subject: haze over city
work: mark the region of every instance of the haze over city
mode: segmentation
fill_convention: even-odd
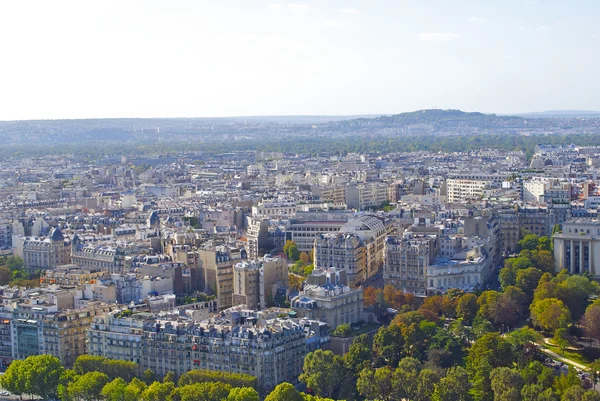
[[[0,7],[0,50],[4,56],[0,69],[1,82],[0,111],[1,120],[120,117],[203,117],[259,115],[329,115],[390,114],[428,108],[450,108],[491,113],[517,113],[547,110],[600,110],[600,80],[594,79],[599,56],[596,51],[598,38],[598,3],[593,1],[512,1],[494,2],[454,1],[250,1],[59,1],[3,2]]]

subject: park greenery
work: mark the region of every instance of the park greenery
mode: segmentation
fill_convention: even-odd
[[[0,285],[20,286],[30,288],[39,286],[39,274],[30,274],[25,271],[23,259],[17,256],[11,255],[0,257]]]

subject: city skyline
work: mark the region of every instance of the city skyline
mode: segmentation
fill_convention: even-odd
[[[570,5],[564,2],[514,1],[500,3],[385,1],[309,1],[149,2],[63,2],[5,3],[0,6],[0,34],[7,39],[0,46],[9,61],[0,67],[4,90],[0,100],[0,120],[126,117],[222,117],[229,116],[393,114],[420,109],[439,108],[506,114],[554,110],[600,110],[599,83],[591,79],[598,56],[591,51],[598,34],[593,17],[599,6],[587,0]]]

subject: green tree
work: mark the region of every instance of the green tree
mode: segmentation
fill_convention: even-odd
[[[112,381],[106,384],[102,389],[101,394],[104,398],[104,400],[109,401],[125,401],[125,389],[128,384],[121,378],[117,378]]]
[[[531,317],[534,324],[544,330],[550,331],[554,331],[559,328],[567,326],[571,319],[571,315],[569,310],[562,301],[556,298],[545,298],[547,299],[538,300],[533,302],[530,307]]]
[[[521,401],[521,391],[523,387],[523,380],[521,376],[518,372],[507,367],[500,367],[492,370],[490,377],[492,389],[494,393],[494,401]]]
[[[472,293],[468,293],[463,295],[459,298],[457,302],[456,313],[458,318],[462,318],[466,322],[470,323],[475,317],[478,311],[477,296]]]
[[[142,392],[141,397],[141,401],[170,401],[172,393],[175,387],[174,383],[170,381],[164,382],[166,383],[155,382],[150,385]]]
[[[3,266],[0,266],[0,285],[7,285],[12,279],[13,278],[11,270],[7,267]]]
[[[398,395],[394,393],[394,382],[392,369],[387,366],[373,370],[366,368],[360,373],[356,384],[359,393],[368,399],[376,400],[389,401],[399,399]]]
[[[434,387],[434,391],[432,397],[431,396],[432,401],[471,401],[472,398],[470,394],[471,384],[466,370],[461,367],[456,367],[448,370],[446,376],[441,379]]]
[[[339,337],[347,337],[351,335],[352,330],[349,324],[343,324],[339,325],[333,330],[331,334],[334,336]]]
[[[278,384],[270,394],[266,397],[264,401],[304,401],[302,394],[295,389],[294,386],[289,383],[283,382],[285,383]]]
[[[195,383],[176,388],[173,394],[173,398],[182,401],[222,401],[223,399],[227,399],[229,393],[232,387],[228,384],[219,382],[205,382],[201,383]]]
[[[517,249],[520,253],[521,250],[528,250],[532,251],[537,249],[539,245],[538,237],[533,234],[529,234],[524,236],[524,238],[517,242]]]
[[[150,385],[151,384],[155,381],[156,376],[154,372],[150,369],[146,369],[143,373],[143,380],[146,385]]]
[[[388,326],[382,326],[377,332],[374,337],[373,344],[373,349],[376,354],[384,359],[389,366],[396,366],[402,357],[403,355],[404,343],[405,343],[401,328],[397,325],[393,324]]]
[[[417,391],[416,390],[415,401],[427,401],[431,400],[436,384],[444,377],[443,371],[436,369],[425,368],[420,371],[418,378]]]
[[[170,371],[168,371],[164,377],[163,379],[163,383],[167,383],[169,382],[174,383],[176,378],[174,373]]]
[[[240,387],[238,388],[232,388],[226,400],[227,401],[258,401],[260,400],[258,392],[254,388],[248,387]]]
[[[24,362],[24,371],[27,381],[27,393],[37,395],[43,398],[55,398],[57,395],[57,389],[64,369],[57,357],[50,355],[38,355],[26,358]]]
[[[292,261],[298,261],[300,257],[300,253],[294,241],[288,240],[284,245],[283,251],[287,258]]]
[[[587,336],[595,339],[600,341],[600,300],[596,300],[590,305],[587,308],[582,321]]]
[[[529,299],[533,299],[533,295],[534,291],[537,287],[540,279],[543,273],[542,271],[536,268],[531,267],[526,269],[517,271],[516,276],[516,281],[515,285],[523,291],[527,295]]]
[[[343,363],[341,357],[335,355],[330,351],[317,350],[306,355],[304,361],[303,372],[298,379],[303,382],[314,391],[316,395],[323,397],[331,397],[334,392],[338,390],[343,379],[342,375],[343,369]]]
[[[493,392],[491,386],[490,376],[493,369],[499,367],[509,367],[513,362],[512,348],[509,342],[497,333],[488,333],[477,340],[471,347],[468,352],[466,368],[470,379],[473,384],[472,392],[473,398],[477,401],[486,401],[493,399]]]
[[[27,376],[26,371],[25,362],[21,360],[13,360],[7,369],[4,375],[0,376],[0,385],[5,389],[11,393],[17,395],[21,395],[27,391]]]
[[[600,401],[600,393],[597,393],[599,392],[593,390],[589,390],[584,393],[581,399],[581,401]]]
[[[75,400],[90,401],[94,401],[101,400],[103,387],[109,382],[109,378],[106,374],[98,372],[89,372],[80,376],[73,382],[68,385],[68,393],[71,399]]]
[[[538,239],[538,250],[552,251],[552,242],[550,238],[546,236],[543,236]]]
[[[367,367],[370,363],[372,352],[372,345],[370,339],[365,333],[356,337],[353,341],[347,353],[343,357],[346,366],[357,375],[364,367]]]
[[[554,382],[553,387],[557,394],[561,396],[569,389],[574,386],[582,386],[581,381],[577,375],[577,373],[574,368],[570,365],[567,375],[560,375],[555,378]]]
[[[566,349],[569,345],[569,340],[568,336],[567,329],[563,327],[564,328],[557,328],[554,332],[554,334],[553,339],[555,343],[560,349],[563,356]]]
[[[561,401],[581,401],[585,392],[583,388],[581,386],[575,385],[566,390],[563,394],[561,398]]]
[[[394,395],[400,399],[413,399],[418,395],[419,377],[421,369],[421,363],[416,358],[406,357],[400,361],[397,369],[393,373],[393,381]]]

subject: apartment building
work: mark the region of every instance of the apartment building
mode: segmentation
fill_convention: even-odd
[[[333,268],[315,270],[309,277],[302,291],[290,301],[292,309],[296,312],[298,317],[319,320],[326,323],[333,329],[342,324],[353,324],[362,320],[363,308],[363,288],[349,288],[346,271]]]
[[[324,234],[319,234],[315,240],[314,249],[314,263],[315,269],[334,267],[345,270],[348,276],[348,286],[355,287],[359,285],[365,280],[366,260],[366,248],[363,242],[358,235],[347,233],[328,233]]]
[[[471,179],[465,179],[449,178],[446,180],[447,192],[447,201],[450,203],[462,202],[471,199],[479,199],[483,197],[484,191],[490,187],[490,182],[488,181]]]
[[[94,320],[88,335],[90,354],[137,362],[141,371],[151,369],[160,376],[170,372],[180,375],[192,369],[204,369],[252,375],[257,377],[259,386],[268,390],[285,381],[295,384],[302,370],[303,361],[311,343],[326,344],[329,338],[327,327],[317,322],[294,319],[268,319],[259,324],[255,318],[231,320],[223,318],[215,318],[199,322],[172,315],[167,315],[158,319],[147,313],[130,314],[125,311],[114,311]]]
[[[400,237],[388,237],[385,244],[385,260],[383,274],[385,284],[390,284],[399,289],[406,292],[421,296],[427,296],[427,269],[436,256],[438,244],[438,235],[431,233],[418,233],[407,231]]]

